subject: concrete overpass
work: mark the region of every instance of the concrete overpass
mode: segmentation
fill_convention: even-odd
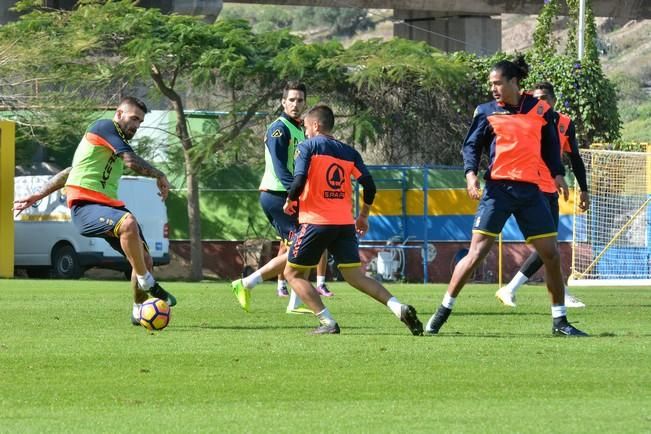
[[[165,11],[207,16],[207,20],[214,20],[220,13],[223,3],[240,3],[309,6],[393,9],[395,18],[394,35],[409,39],[426,41],[430,44],[445,51],[456,51],[463,50],[480,53],[492,53],[501,49],[501,25],[500,14],[511,13],[532,15],[538,14],[543,4],[543,0],[239,0],[235,1],[209,0],[141,0],[140,5],[147,7],[157,7]],[[596,16],[613,17],[623,19],[651,19],[651,0],[592,0],[591,5]],[[16,18],[8,9],[17,0],[0,0],[0,24]],[[68,9],[74,6],[77,0],[43,0],[49,7]]]
[[[426,41],[437,48],[450,52],[463,50],[483,54],[492,53],[501,50],[501,25],[500,14],[507,13],[537,15],[543,6],[543,0],[240,0],[232,1],[224,0],[225,3],[243,3],[315,6],[394,9],[394,35],[409,39]],[[651,0],[591,0],[591,6],[596,16],[626,19],[644,19],[651,18]]]
[[[531,15],[537,15],[543,5],[543,0],[236,0],[232,1],[227,0],[223,3],[240,3],[313,6],[368,8],[419,11],[429,11],[444,12],[450,15],[499,15],[503,13],[509,13]],[[651,19],[651,0],[591,0],[591,6],[596,16],[607,17],[616,17],[632,19]]]

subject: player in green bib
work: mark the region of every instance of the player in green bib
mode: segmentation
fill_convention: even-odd
[[[283,112],[268,128],[265,138],[265,169],[260,186],[260,204],[269,221],[275,229],[281,241],[278,256],[249,276],[237,280],[232,283],[234,293],[244,309],[248,311],[250,297],[249,290],[265,279],[278,275],[278,295],[282,297],[290,295],[286,313],[312,313],[308,310],[300,307],[302,302],[293,290],[289,294],[283,272],[286,260],[287,247],[298,227],[297,216],[289,216],[282,211],[287,196],[287,192],[293,180],[295,150],[298,144],[305,140],[302,124],[301,116],[306,107],[306,88],[304,84],[290,81],[285,87],[281,101]],[[329,297],[333,295],[326,286],[327,253],[324,254],[317,268],[317,290],[322,296]]]
[[[118,198],[117,194],[119,181],[125,166],[139,174],[156,178],[161,198],[165,200],[169,192],[170,185],[164,173],[152,166],[136,154],[129,144],[143,120],[148,110],[143,102],[133,97],[126,97],[121,100],[112,119],[100,119],[91,124],[84,135],[74,154],[72,165],[52,177],[40,191],[26,198],[15,201],[14,208],[18,213],[65,185],[68,204],[71,210],[72,221],[83,236],[103,238],[117,251],[124,255],[132,267],[132,285],[134,293],[134,303],[132,313],[132,324],[139,325],[139,307],[150,295],[165,300],[173,307],[176,303],[175,297],[163,289],[152,277],[153,263],[139,225],[136,219]]]

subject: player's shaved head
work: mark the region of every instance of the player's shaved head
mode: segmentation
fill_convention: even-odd
[[[311,109],[307,112],[306,119],[314,120],[318,123],[320,132],[325,133],[329,133],[333,131],[335,121],[334,114],[331,108],[326,105],[317,105]]]
[[[118,109],[128,107],[141,109],[144,114],[148,113],[148,109],[146,105],[143,101],[138,98],[132,96],[128,96],[121,99],[118,105]]]
[[[129,140],[133,137],[143,121],[148,109],[144,102],[135,97],[129,96],[121,100],[117,108],[113,119],[117,124],[127,140]]]

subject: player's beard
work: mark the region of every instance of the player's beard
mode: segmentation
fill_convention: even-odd
[[[124,136],[127,140],[131,140],[135,134],[137,130],[138,129],[132,129],[128,128],[128,125],[122,125],[119,121],[118,124]]]

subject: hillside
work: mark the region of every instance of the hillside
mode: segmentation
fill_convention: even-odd
[[[599,44],[601,48],[601,60],[604,71],[617,87],[619,99],[618,107],[623,121],[622,138],[628,141],[651,142],[651,20],[635,20],[623,22],[607,18],[597,19]],[[503,21],[503,50],[509,52],[527,49],[532,43],[532,35],[537,16],[505,15],[501,17]],[[559,30],[553,35],[562,42],[566,36],[566,31],[559,29],[567,24],[562,20],[558,23]]]
[[[625,73],[636,77],[642,77],[645,82],[651,77],[651,20],[618,21],[608,18],[597,18],[599,44],[602,50],[602,64],[606,73],[611,74]],[[503,14],[502,18],[503,34],[502,45],[504,51],[511,52],[525,49],[531,46],[533,31],[535,27],[537,17],[507,14]],[[563,29],[566,25],[566,20],[562,20],[557,24],[559,29],[554,35],[563,45],[567,32]]]
[[[608,18],[597,18],[599,45],[602,51],[601,61],[604,71],[617,87],[619,99],[619,108],[623,123],[623,139],[644,142],[651,142],[651,20],[639,20],[625,21]],[[532,35],[536,24],[537,16],[510,14],[502,14],[502,49],[507,52],[523,51],[532,45]],[[354,40],[374,37],[391,38],[393,30],[390,11],[371,10],[370,14],[379,22],[375,30],[356,35],[344,41],[348,45]],[[553,37],[558,40],[560,46],[564,46],[567,35],[567,19],[559,19]]]

